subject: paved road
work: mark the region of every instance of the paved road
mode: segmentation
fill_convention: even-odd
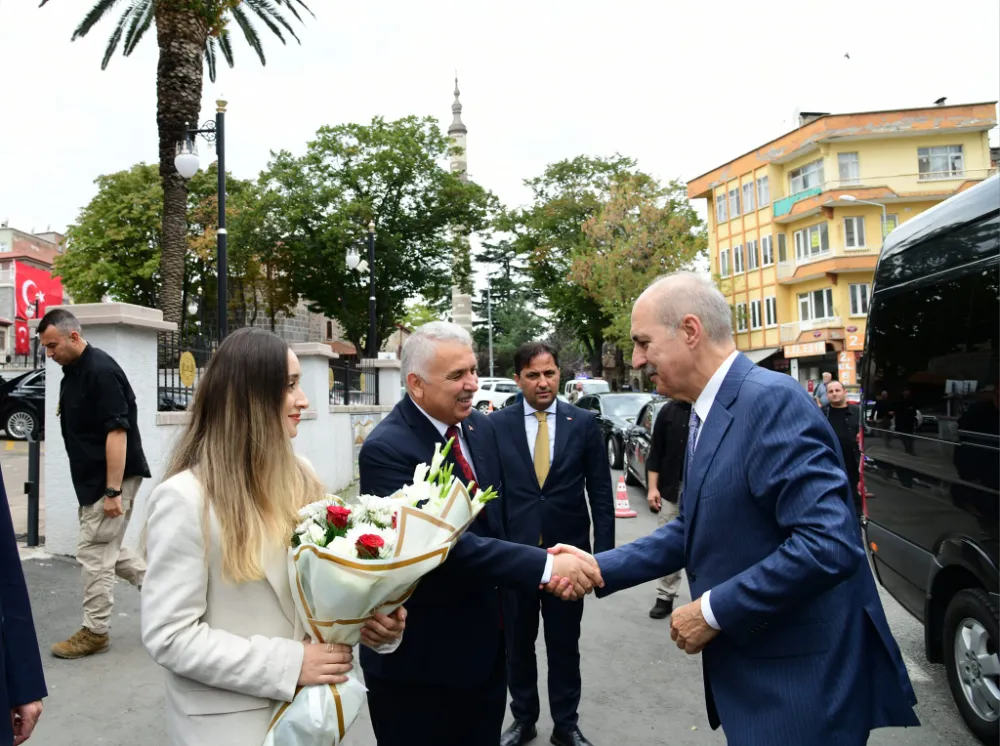
[[[20,537],[27,532],[27,500],[24,488],[28,473],[28,442],[0,439],[0,468],[11,509],[15,532]],[[44,510],[41,510],[39,532],[44,538]],[[42,477],[42,493],[44,497],[44,466],[39,469]],[[40,446],[43,460],[45,447],[44,440]]]
[[[651,584],[600,601],[587,600],[582,647],[584,691],[581,706],[581,728],[597,744],[669,744],[673,746],[712,746],[726,743],[722,734],[709,729],[705,715],[699,658],[684,655],[669,642],[668,624],[647,618],[654,594]],[[50,696],[34,742],[46,746],[133,746],[138,743],[163,744],[162,709],[162,683],[160,673],[144,652],[138,639],[138,593],[128,585],[119,584],[110,653],[79,661],[62,661],[46,656],[45,663]],[[920,703],[917,708],[923,728],[876,732],[869,742],[873,746],[972,746],[976,744],[957,715],[941,668],[923,661],[921,627],[889,597],[882,597],[891,626],[905,656]],[[44,647],[74,632],[79,623],[77,571],[73,561],[55,558],[26,559],[25,564],[40,638]],[[636,519],[617,521],[619,544],[654,530],[656,520],[645,508],[638,491],[630,490],[631,503],[640,513]],[[347,736],[347,746],[375,746],[366,712]],[[551,725],[547,716],[543,716],[539,744],[547,742]],[[547,706],[542,685],[543,710]]]

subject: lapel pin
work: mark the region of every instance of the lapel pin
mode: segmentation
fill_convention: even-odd
[[[572,421],[573,418],[568,416],[566,418],[567,421]]]
[[[470,423],[467,427],[469,431],[474,431],[474,428]]]

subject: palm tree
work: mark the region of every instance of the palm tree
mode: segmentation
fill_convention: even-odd
[[[161,243],[161,267],[162,287],[158,297],[165,320],[179,323],[181,319],[186,245],[187,184],[174,167],[175,144],[184,137],[185,122],[198,123],[203,81],[203,66],[207,64],[210,80],[215,81],[219,52],[231,68],[234,64],[230,26],[234,22],[263,65],[266,61],[258,31],[251,22],[251,14],[260,20],[284,45],[286,33],[299,42],[297,35],[280,10],[285,7],[301,23],[300,9],[312,13],[302,0],[131,0],[117,22],[107,44],[101,66],[104,70],[121,44],[123,56],[129,56],[155,21],[159,52],[157,75],[157,114],[160,166],[164,198]],[[118,5],[121,0],[97,0],[74,32],[72,39],[83,37]],[[40,8],[50,1],[41,0]]]

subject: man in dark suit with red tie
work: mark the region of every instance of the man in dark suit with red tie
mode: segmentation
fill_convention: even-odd
[[[548,547],[561,543],[590,548],[592,519],[596,553],[614,548],[614,506],[610,468],[601,431],[593,413],[558,401],[559,369],[556,350],[545,343],[528,343],[515,353],[515,376],[523,396],[491,417],[496,427],[503,470],[509,539],[528,545]],[[591,746],[578,727],[578,709],[581,693],[579,640],[584,600],[563,601],[535,588],[509,591],[514,597],[514,615],[505,629],[510,654],[508,685],[512,697],[511,710],[515,721],[504,734],[500,746],[521,746],[537,736],[536,722],[540,714],[535,647],[541,611],[547,653],[549,705],[554,725],[551,742],[557,746]]]
[[[407,602],[407,627],[398,649],[391,655],[370,655],[363,646],[361,657],[372,723],[378,746],[495,746],[499,745],[506,700],[506,654],[501,625],[514,611],[501,605],[500,585],[537,593],[539,585],[557,577],[583,592],[601,581],[590,563],[578,560],[565,565],[541,548],[506,542],[507,528],[497,438],[490,418],[472,409],[472,396],[479,386],[470,334],[452,323],[436,322],[418,328],[404,344],[401,363],[408,394],[364,441],[359,458],[361,493],[388,496],[413,480],[415,466],[431,461],[435,445],[455,439],[448,457],[461,480],[496,489],[501,497],[488,503],[440,567],[423,578]]]

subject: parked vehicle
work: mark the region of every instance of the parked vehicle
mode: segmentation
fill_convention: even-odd
[[[653,398],[653,394],[643,393],[601,393],[580,397],[575,406],[595,412],[607,450],[609,464],[616,469],[622,467],[622,456],[626,435],[632,427],[641,408]]]
[[[40,368],[17,376],[0,384],[0,423],[10,440],[26,440],[29,434],[38,439],[44,439],[45,380],[45,368]]]
[[[488,412],[491,404],[495,409],[500,407],[511,395],[520,392],[514,379],[504,378],[479,378],[479,388],[473,396],[473,406],[482,412]]]
[[[638,415],[635,424],[626,434],[623,451],[624,468],[626,483],[632,486],[641,486],[648,490],[648,472],[647,461],[651,446],[654,429],[657,417],[660,411],[670,400],[666,398],[655,398],[643,406]]]
[[[1000,547],[1000,414],[998,393],[1000,338],[1000,177],[993,177],[901,225],[888,236],[876,269],[861,379],[867,415],[862,430],[862,489],[866,543],[877,580],[925,626],[925,650],[929,661],[944,663],[954,700],[970,729],[984,743],[996,744],[1000,733],[1000,669],[998,623]],[[889,406],[875,404],[884,391]]]
[[[575,389],[578,383],[582,385],[582,391],[583,395],[606,393],[611,391],[609,383],[602,379],[574,379],[565,383],[563,392],[564,396],[569,397],[570,393]]]

